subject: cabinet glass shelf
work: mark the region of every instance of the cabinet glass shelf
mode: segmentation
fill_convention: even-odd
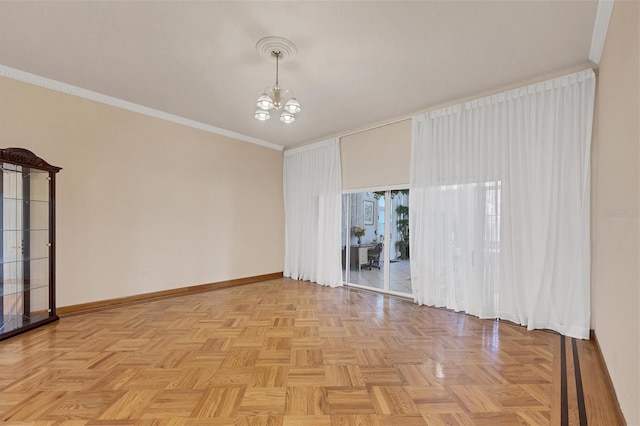
[[[37,289],[48,288],[49,284],[48,282],[32,282],[28,284],[23,283],[17,284],[4,284],[0,289],[0,294],[3,296],[7,296],[17,294],[28,291],[32,291]]]
[[[62,169],[51,165],[26,149],[16,148],[0,149],[0,170],[2,174],[0,181],[0,232],[2,239],[0,246],[0,341],[15,335],[57,320],[55,298],[55,175]]]
[[[0,265],[21,264],[19,263],[28,262],[32,262],[40,260],[48,260],[48,256],[45,256],[41,257],[34,257],[24,258],[17,260],[4,260],[0,262]],[[48,267],[48,263],[47,261],[47,265]]]
[[[39,228],[19,229],[4,229],[0,228],[0,232],[31,232],[44,231],[48,232],[50,230],[47,228]]]

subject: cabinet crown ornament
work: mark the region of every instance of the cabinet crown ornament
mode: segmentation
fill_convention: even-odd
[[[61,167],[54,166],[37,156],[32,152],[23,148],[5,148],[0,150],[0,161],[7,161],[13,163],[18,163],[56,173],[60,171]]]

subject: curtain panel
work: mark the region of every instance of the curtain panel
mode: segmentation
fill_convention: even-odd
[[[412,264],[411,269],[414,298],[417,303],[448,308],[486,318],[501,318],[535,329],[551,329],[572,337],[588,338],[590,325],[590,153],[595,87],[595,75],[592,69],[413,117],[410,214]]]
[[[285,213],[285,255],[284,276],[334,287],[342,286],[341,257],[341,176],[339,143],[338,138],[284,152],[284,191]]]

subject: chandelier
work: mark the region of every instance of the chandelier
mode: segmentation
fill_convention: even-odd
[[[272,87],[267,87],[264,92],[258,99],[256,104],[257,108],[254,117],[260,121],[265,121],[271,118],[270,110],[278,111],[282,108],[283,110],[280,116],[280,121],[286,124],[295,123],[295,115],[301,111],[301,106],[294,96],[293,92],[289,90],[283,90],[279,85],[279,60],[289,56],[295,56],[297,49],[290,41],[280,37],[265,37],[257,43],[256,48],[258,51],[270,57],[275,57],[276,63],[276,70],[275,85]]]

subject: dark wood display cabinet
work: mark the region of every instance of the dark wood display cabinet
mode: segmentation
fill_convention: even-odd
[[[0,166],[2,170],[2,178],[0,182],[0,218],[2,241],[0,248],[0,260],[2,267],[0,274],[0,341],[57,320],[55,300],[55,175],[62,169],[51,165],[28,150],[20,148],[0,149]]]

